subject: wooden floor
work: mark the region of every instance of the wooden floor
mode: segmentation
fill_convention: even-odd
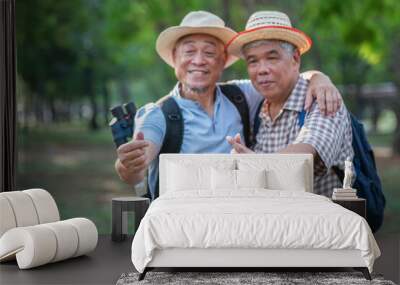
[[[99,242],[96,250],[87,256],[83,256],[27,270],[19,270],[15,261],[0,264],[0,285],[17,284],[115,284],[122,273],[135,271],[130,258],[130,252],[132,237],[122,242],[112,242],[110,236],[103,235],[99,237]],[[396,236],[376,237],[383,255],[376,262],[374,268],[374,272],[383,274],[385,278],[393,281],[396,283],[400,283],[400,236]],[[338,268],[338,272],[343,270]],[[333,268],[328,271],[334,271]]]

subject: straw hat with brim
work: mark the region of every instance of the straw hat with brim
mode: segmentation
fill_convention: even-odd
[[[251,15],[246,25],[245,31],[238,33],[227,45],[227,50],[229,54],[239,57],[242,57],[242,48],[248,43],[259,40],[279,40],[288,42],[296,46],[299,50],[300,54],[303,54],[311,48],[312,42],[310,38],[303,32],[292,27],[290,20],[286,14],[280,12],[270,11],[260,11]]]
[[[226,27],[224,21],[214,14],[204,11],[194,11],[196,12],[191,12],[185,16],[179,26],[175,26],[168,28],[162,32],[160,34],[156,42],[156,49],[160,57],[168,64],[174,68],[172,53],[176,43],[182,37],[193,34],[205,34],[210,35],[222,41],[225,46],[237,33],[231,29]],[[239,59],[230,54],[225,64],[225,69]]]

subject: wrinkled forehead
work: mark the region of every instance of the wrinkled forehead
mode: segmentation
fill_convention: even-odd
[[[284,41],[271,39],[262,39],[260,40],[256,40],[248,43],[243,46],[241,50],[242,54],[245,55],[257,48],[258,50],[262,49],[263,52],[271,52],[276,51],[274,52],[279,52],[283,51],[283,45],[290,45],[290,43]]]
[[[224,48],[224,46],[223,42],[219,39],[213,36],[206,34],[191,34],[182,37],[178,39],[175,45],[175,48],[179,48],[178,47],[183,45],[190,44],[202,43],[217,47],[218,48]]]

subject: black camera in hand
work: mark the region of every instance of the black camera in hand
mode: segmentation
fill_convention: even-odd
[[[111,113],[113,117],[109,124],[111,128],[113,139],[115,144],[117,148],[121,145],[127,142],[133,136],[134,128],[134,120],[136,112],[136,107],[133,101],[125,104],[114,107],[110,109]]]

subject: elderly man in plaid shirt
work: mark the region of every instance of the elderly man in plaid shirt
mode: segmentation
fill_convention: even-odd
[[[349,114],[343,104],[334,116],[324,116],[320,111],[315,101],[309,112],[304,113],[305,96],[308,86],[308,81],[302,78],[299,71],[301,55],[310,49],[312,43],[308,36],[291,26],[289,18],[285,14],[278,12],[263,11],[253,14],[248,20],[245,31],[238,34],[227,46],[228,53],[241,57],[246,61],[249,76],[254,86],[265,97],[259,116],[260,123],[253,151],[247,148],[241,143],[239,135],[234,138],[227,138],[232,145],[234,152],[241,153],[255,152],[260,153],[308,153],[313,154],[315,160],[314,179],[314,192],[330,197],[334,188],[343,186],[332,168],[335,166],[343,169],[346,158],[354,155],[352,147],[352,135]],[[305,113],[304,122],[300,117]]]

